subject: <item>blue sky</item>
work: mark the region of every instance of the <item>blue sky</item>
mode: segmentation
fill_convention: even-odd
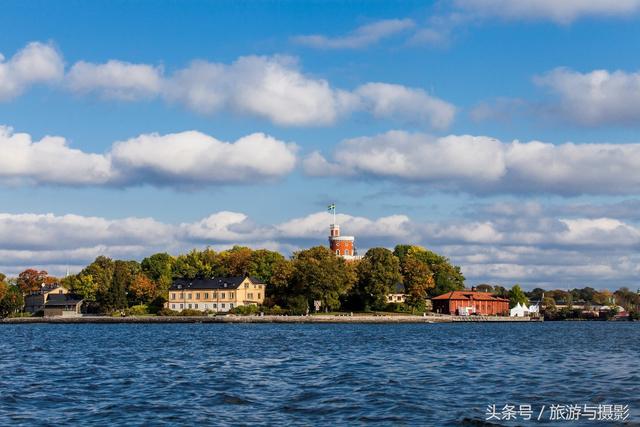
[[[336,202],[344,231],[355,234],[361,249],[404,242],[420,244],[444,253],[461,265],[470,282],[551,286],[637,287],[637,252],[640,242],[637,214],[640,155],[637,133],[640,116],[639,30],[640,1],[632,0],[611,4],[597,0],[555,2],[548,0],[459,0],[451,2],[372,1],[328,2],[263,1],[63,2],[4,2],[0,16],[0,127],[0,248],[0,270],[14,274],[27,267],[42,267],[58,275],[68,267],[75,271],[98,254],[139,258],[156,251],[180,252],[188,248],[208,246],[220,249],[237,243],[289,252],[326,241],[326,204]]]

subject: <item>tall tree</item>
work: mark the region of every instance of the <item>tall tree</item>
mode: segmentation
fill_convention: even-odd
[[[429,289],[429,295],[434,296],[439,295],[451,291],[464,289],[464,277],[461,272],[460,267],[452,264],[449,259],[424,248],[418,246],[406,245],[397,245],[394,250],[394,254],[402,261],[407,257],[412,257],[426,264],[433,273],[434,281],[434,286]]]
[[[139,272],[134,278],[129,287],[129,294],[130,298],[134,303],[141,304],[148,304],[156,297],[158,290],[156,284],[145,275]]]
[[[509,293],[510,306],[511,308],[515,307],[518,303],[528,305],[528,300],[524,292],[518,284],[515,284],[512,288]]]
[[[435,286],[435,282],[433,273],[425,263],[413,257],[405,257],[401,265],[401,269],[406,295],[406,304],[415,309],[422,310],[424,308],[429,289]]]
[[[365,310],[376,309],[382,309],[386,304],[386,296],[391,293],[395,285],[402,282],[402,276],[400,272],[400,261],[391,251],[385,248],[373,248],[368,250],[363,258],[357,266],[357,271],[358,279],[356,291],[356,296],[361,308]]]
[[[318,246],[295,253],[292,260],[293,268],[289,290],[289,299],[298,295],[304,296],[309,304],[316,300],[320,300],[325,309],[336,309],[340,307],[340,298],[345,295],[353,285],[356,279],[352,269],[348,268],[344,259],[338,257],[326,247]]]
[[[16,286],[8,285],[0,285],[1,286],[6,286],[6,292],[5,290],[4,295],[0,301],[0,317],[5,317],[20,310],[24,307],[24,298],[21,289]]]
[[[166,253],[157,253],[143,259],[141,263],[141,269],[146,276],[157,285],[158,294],[159,293],[163,295],[167,293],[172,281],[172,271],[175,260],[172,256]]]

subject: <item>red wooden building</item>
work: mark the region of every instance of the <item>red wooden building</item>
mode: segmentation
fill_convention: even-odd
[[[461,291],[454,291],[432,298],[432,303],[433,311],[437,313],[461,315],[467,314],[492,315],[509,315],[509,300],[489,293],[472,290],[463,290]]]

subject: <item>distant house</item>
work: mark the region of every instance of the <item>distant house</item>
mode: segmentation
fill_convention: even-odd
[[[474,314],[485,315],[509,315],[509,300],[489,293],[477,291],[473,290],[452,291],[436,297],[432,298],[432,308],[434,312],[443,314],[466,315]]]
[[[79,316],[81,313],[81,309],[83,301],[78,295],[67,293],[61,294],[53,294],[49,296],[44,306],[44,317],[50,317],[57,316],[70,317]]]
[[[225,312],[237,307],[247,305],[259,305],[264,302],[266,285],[254,278],[238,276],[239,277],[222,277],[207,279],[196,279],[192,280],[184,279],[175,280],[169,290],[169,299],[165,306],[171,310],[180,311],[187,309],[192,309],[203,311]]]
[[[391,293],[387,294],[386,301],[388,303],[396,303],[400,304],[404,303],[406,298],[404,285],[401,283],[397,283]]]
[[[47,302],[51,295],[67,294],[68,290],[62,287],[58,284],[54,284],[48,285],[42,284],[41,288],[37,291],[30,293],[24,297],[25,301],[25,312],[34,313],[44,310],[46,302]]]

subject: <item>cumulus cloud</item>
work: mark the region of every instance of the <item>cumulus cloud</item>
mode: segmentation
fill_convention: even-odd
[[[428,94],[424,90],[395,84],[369,83],[352,90],[334,87],[326,80],[303,72],[296,58],[282,55],[266,56],[243,56],[229,64],[196,60],[166,76],[162,66],[111,60],[104,63],[76,62],[64,77],[64,65],[58,52],[49,45],[30,43],[7,62],[0,54],[0,101],[13,98],[35,83],[64,79],[66,89],[79,95],[133,102],[146,99],[161,98],[170,103],[181,104],[200,114],[211,115],[222,111],[258,117],[282,126],[324,126],[331,125],[355,112],[363,111],[371,113],[374,117],[418,124],[439,129],[448,127],[454,119],[455,108],[452,104]],[[408,25],[404,20],[397,23],[384,25]]]
[[[554,110],[559,110],[563,115],[581,124],[591,126],[607,124],[627,124],[636,123],[640,117],[640,73],[629,73],[622,71],[597,70],[586,73],[581,73],[565,68],[559,68],[534,79],[537,84],[548,89],[559,98],[559,105],[555,106]]]
[[[516,1],[504,0],[455,0],[455,6],[462,11],[483,18],[496,17],[515,20],[522,20],[541,19],[548,20],[562,24],[568,24],[582,17],[595,16],[613,16],[624,17],[637,12],[640,8],[640,0],[618,0],[614,1],[606,0],[520,0]]]
[[[324,49],[353,49],[362,48],[376,43],[383,39],[407,30],[415,26],[413,21],[409,19],[388,19],[378,21],[358,27],[348,35],[336,37],[328,37],[320,34],[296,36],[292,40],[298,44],[310,47]]]
[[[402,214],[373,218],[341,214],[336,218],[344,234],[354,235],[361,254],[369,247],[406,243],[423,245],[444,254],[460,265],[469,283],[488,282],[510,285],[517,282],[529,287],[544,285],[553,286],[591,286],[600,287],[621,286],[636,278],[639,271],[636,249],[640,244],[640,229],[637,225],[612,218],[566,218],[549,215],[544,209],[502,205],[480,210],[478,218],[455,218],[439,221],[419,221]],[[319,212],[273,224],[259,224],[242,212],[220,211],[196,221],[174,224],[162,222],[151,218],[131,218],[112,219],[74,215],[32,214],[0,214],[0,271],[15,274],[28,267],[48,268],[53,274],[62,274],[68,266],[75,272],[99,255],[128,259],[139,259],[155,252],[182,253],[194,247],[210,246],[219,251],[239,243],[255,248],[263,247],[288,253],[312,245],[325,244],[332,216],[325,212]],[[482,217],[491,211],[491,218]]]
[[[505,143],[493,138],[467,135],[439,137],[418,133],[409,133],[402,131],[391,131],[380,135],[345,140],[335,148],[332,160],[328,160],[321,154],[315,151],[302,162],[307,174],[315,176],[334,176],[338,173],[346,176],[379,178],[408,183],[428,184],[434,189],[446,189],[482,193],[546,193],[564,195],[589,194],[637,194],[640,179],[640,150],[640,144],[582,144],[566,143],[556,145],[537,141]]]
[[[8,60],[0,53],[0,101],[4,101],[12,99],[19,95],[30,86],[40,83],[46,83],[58,81],[63,77],[64,71],[64,65],[62,57],[52,45],[35,42],[31,42]]]
[[[111,60],[103,64],[95,64],[82,61],[77,62],[72,66],[67,75],[67,82],[69,89],[80,94],[95,93],[102,97],[123,100],[131,100],[152,97],[158,94],[162,87],[162,68],[143,64],[134,64],[115,60]]]
[[[116,142],[108,152],[103,154],[88,153],[72,148],[64,138],[47,136],[38,141],[33,141],[30,135],[23,133],[14,133],[11,128],[0,126],[0,149],[4,155],[0,157],[0,182],[7,184],[18,184],[22,183],[60,185],[103,185],[128,186],[148,184],[168,186],[249,183],[259,180],[277,179],[292,171],[296,163],[296,146],[261,133],[255,133],[241,138],[234,142],[223,142],[203,133],[192,131],[164,135],[146,134],[124,141]]]
[[[367,109],[376,117],[394,119],[415,124],[426,124],[435,129],[446,129],[452,123],[455,113],[455,107],[451,104],[427,94],[423,89],[413,89],[400,85],[380,83],[368,83],[357,88],[355,92],[360,98]]]

